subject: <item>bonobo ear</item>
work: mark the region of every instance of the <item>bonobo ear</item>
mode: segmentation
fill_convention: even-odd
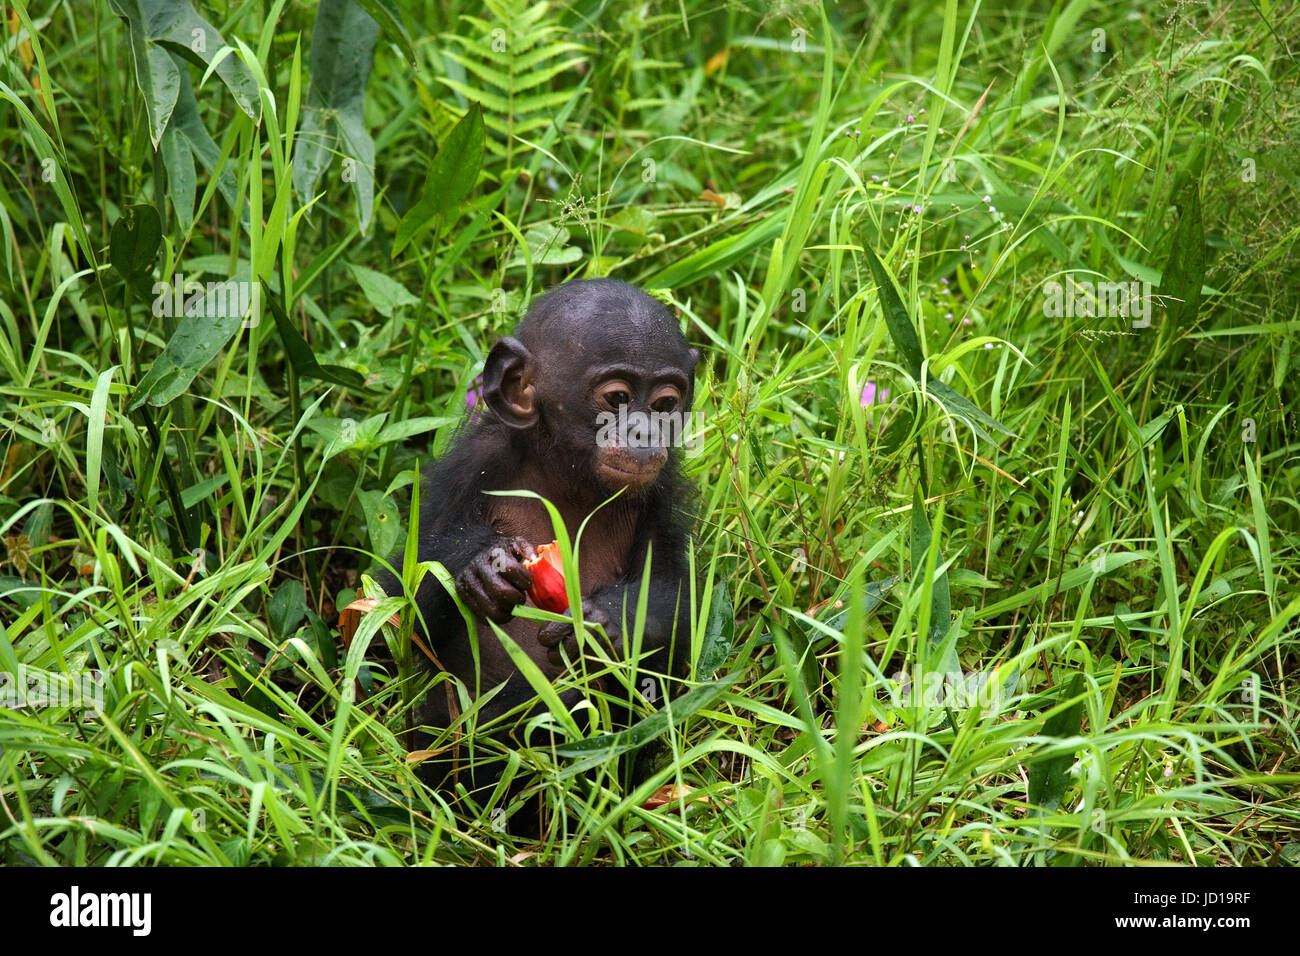
[[[534,361],[529,351],[514,337],[505,337],[495,344],[489,354],[484,369],[482,391],[486,404],[501,421],[512,428],[521,429],[531,428],[536,424],[538,413],[535,399],[534,374]]]

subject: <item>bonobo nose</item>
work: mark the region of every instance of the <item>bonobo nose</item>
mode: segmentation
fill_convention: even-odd
[[[665,463],[667,459],[667,450],[661,446],[652,446],[642,448],[634,447],[627,450],[642,468],[649,468],[657,472]]]

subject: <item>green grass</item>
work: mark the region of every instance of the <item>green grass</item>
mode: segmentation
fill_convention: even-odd
[[[1291,348],[1299,320],[1296,4],[885,4],[878,8],[719,4],[528,6],[398,3],[410,39],[382,24],[364,99],[343,116],[373,136],[373,179],[310,98],[314,11],[296,3],[200,5],[247,73],[216,75],[179,60],[217,153],[194,152],[192,197],[173,136],[155,153],[156,120],[130,69],[130,32],[107,3],[5,4],[0,87],[0,680],[55,683],[101,673],[103,706],[0,707],[0,862],[56,864],[461,864],[1292,865],[1300,860],[1297,652],[1300,647],[1300,457]],[[703,446],[687,465],[700,490],[691,647],[701,666],[666,713],[645,708],[635,739],[656,736],[662,762],[644,784],[626,784],[608,703],[626,701],[617,660],[591,660],[565,681],[588,690],[590,707],[543,716],[565,746],[515,752],[511,765],[544,808],[540,839],[511,836],[504,790],[480,804],[422,787],[407,760],[411,706],[422,692],[409,631],[370,613],[348,647],[325,623],[402,544],[416,469],[447,446],[484,353],[544,288],[587,275],[611,275],[669,295],[704,357],[696,385]],[[267,307],[255,328],[202,326],[211,354],[163,384],[159,357],[184,317],[155,316],[146,292],[174,275],[265,282]],[[1047,284],[1149,281],[1150,321],[1048,308]],[[295,190],[294,155],[313,146],[325,165],[306,196]],[[464,720],[434,742],[468,748],[475,709],[463,695]],[[642,808],[663,785],[692,787],[689,802]],[[483,131],[452,132],[473,101],[483,103]],[[149,212],[157,210],[160,249],[146,257]]]

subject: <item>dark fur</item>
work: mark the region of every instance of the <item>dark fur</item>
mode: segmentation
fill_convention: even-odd
[[[559,506],[571,539],[576,537],[581,521],[613,493],[596,472],[595,408],[584,386],[592,368],[613,361],[648,371],[673,367],[685,375],[684,410],[690,411],[696,353],[688,347],[669,308],[634,288],[611,279],[567,283],[537,301],[514,335],[495,346],[484,371],[484,396],[446,454],[426,472],[419,526],[419,559],[440,561],[455,578],[492,547],[517,534],[536,546],[554,538],[548,515],[538,501],[485,495],[486,490],[532,490]],[[652,574],[642,649],[655,652],[641,667],[655,673],[679,674],[689,659],[688,527],[682,516],[691,491],[680,475],[679,450],[672,449],[653,483],[634,493],[632,488],[590,518],[578,550],[585,606],[607,615],[609,636],[618,642],[625,614],[631,631],[648,546],[653,545]],[[466,627],[453,601],[432,575],[425,576],[415,599],[424,624],[419,629],[444,667],[463,681],[473,695],[507,683],[479,712],[480,725],[532,700],[534,695],[485,620],[477,620],[481,673],[476,675]],[[519,380],[510,380],[512,354],[531,355],[537,419],[529,425],[509,424]],[[538,639],[536,623],[512,617],[502,626],[553,681],[561,672]],[[419,715],[422,724],[446,728],[451,720],[445,687],[430,692]],[[477,790],[495,783],[500,766],[465,774],[462,766],[459,780]],[[436,760],[423,769],[426,779],[438,784],[450,768]],[[400,584],[383,574],[384,590],[397,594]],[[568,693],[565,705],[574,704],[577,692]]]

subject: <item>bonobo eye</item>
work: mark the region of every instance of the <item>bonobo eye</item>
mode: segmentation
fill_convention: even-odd
[[[672,385],[659,390],[651,396],[650,408],[657,413],[669,413],[675,411],[679,406],[681,399],[679,391]]]
[[[600,387],[597,393],[597,398],[613,409],[631,403],[631,389],[626,383],[619,381],[612,381]]]

